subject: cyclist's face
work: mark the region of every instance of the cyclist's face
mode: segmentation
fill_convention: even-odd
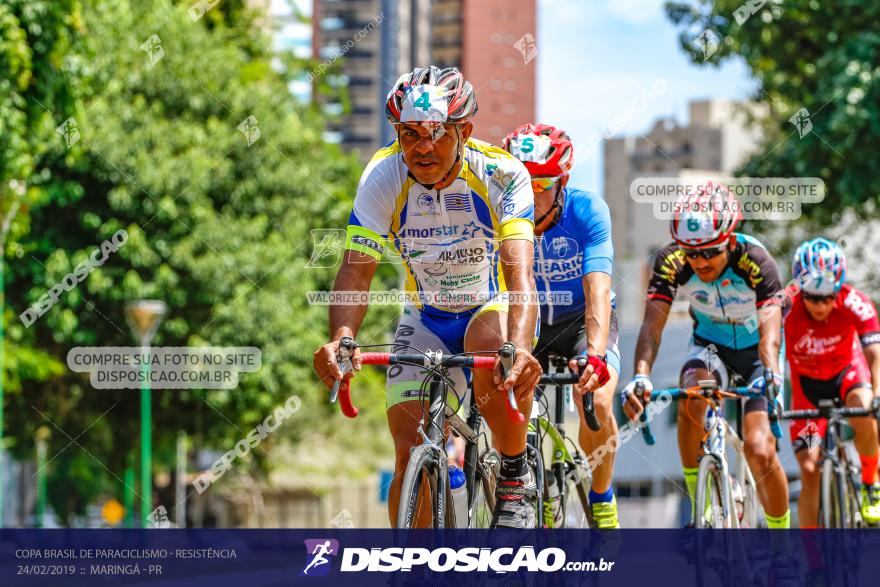
[[[721,253],[708,259],[701,257],[693,258],[685,256],[687,262],[701,281],[706,282],[712,282],[719,278],[728,264],[729,256],[729,250],[724,248]]]
[[[820,301],[813,301],[802,295],[805,308],[812,319],[820,322],[825,320],[835,308],[835,298],[830,298]]]
[[[561,187],[559,181],[549,189],[539,191],[533,186],[535,206],[534,216],[536,220],[545,216],[551,208],[555,200],[558,191]],[[543,233],[549,223],[553,220],[552,217],[547,217],[541,224],[535,226],[535,233],[539,235]]]
[[[458,125],[458,132],[456,132],[456,125],[448,124],[432,128],[432,125],[410,124],[403,124],[398,126],[398,134],[403,154],[404,162],[417,181],[424,184],[434,184],[443,179],[456,161],[457,151],[460,147],[458,137],[460,133],[462,143],[469,139],[473,126],[471,122]]]

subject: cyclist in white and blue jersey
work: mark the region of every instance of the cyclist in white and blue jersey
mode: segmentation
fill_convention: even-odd
[[[617,321],[611,284],[613,253],[610,212],[607,205],[599,195],[567,187],[568,174],[573,164],[573,146],[568,134],[552,125],[527,123],[517,128],[505,138],[504,148],[522,161],[530,174],[535,195],[535,233],[537,237],[534,270],[541,311],[541,331],[535,354],[546,369],[551,352],[571,359],[570,366],[577,371],[576,358],[582,356],[588,359],[575,399],[580,417],[579,442],[586,454],[598,457],[590,459],[593,470],[592,485],[589,497],[594,523],[598,528],[618,528],[619,524],[612,484],[615,451],[598,452],[618,431],[612,408],[612,401],[620,370]],[[595,413],[601,425],[596,432],[587,427],[581,406],[584,393],[593,393]]]
[[[500,148],[471,137],[477,106],[476,92],[457,69],[428,66],[400,76],[386,99],[386,116],[396,129],[397,139],[372,157],[359,183],[347,229],[346,250],[334,286],[334,292],[355,292],[360,301],[369,288],[387,244],[401,257],[409,299],[395,333],[393,349],[443,350],[444,354],[493,351],[509,340],[517,349],[513,367],[503,376],[498,361],[494,370],[472,370],[474,400],[492,432],[492,442],[501,455],[492,525],[496,527],[535,528],[538,491],[534,474],[526,461],[526,425],[508,421],[506,389],[513,389],[520,413],[530,414],[534,390],[543,371],[532,353],[538,316],[532,271],[534,202],[527,171],[519,161]],[[422,442],[418,426],[424,410],[423,367],[397,364],[388,369],[386,381],[387,419],[395,447],[395,475],[389,490],[389,520],[396,522],[402,479],[412,448]],[[342,337],[355,337],[367,310],[366,302],[342,303],[330,305],[330,341],[315,352],[313,363],[318,376],[328,387],[360,370],[360,353],[356,350],[352,358],[353,372],[343,374],[335,360]],[[455,392],[463,393],[467,387],[462,369],[451,372]],[[415,527],[428,522],[428,507],[417,511]]]

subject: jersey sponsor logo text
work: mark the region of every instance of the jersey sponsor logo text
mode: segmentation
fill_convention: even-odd
[[[556,282],[561,281],[565,281],[582,277],[583,273],[583,253],[579,253],[573,257],[566,259],[553,259],[535,260],[534,269],[535,274],[541,278]]]
[[[358,245],[365,246],[374,250],[379,253],[382,253],[383,249],[382,245],[374,240],[361,236],[355,235],[351,237],[352,243]]]
[[[827,337],[817,337],[813,335],[813,329],[808,329],[806,333],[795,343],[794,348],[795,352],[811,355],[820,355],[831,351],[844,338],[840,335],[836,335]]]
[[[438,257],[438,261],[442,261],[465,264],[478,264],[483,262],[485,258],[485,250],[481,247],[466,247],[454,250],[445,250],[440,253]]]
[[[758,263],[751,259],[748,253],[744,252],[741,257],[738,263],[738,267],[742,270],[747,273],[750,285],[753,289],[765,279],[761,274],[761,269]]]
[[[851,290],[844,301],[844,306],[848,308],[862,321],[867,321],[875,316],[875,311],[871,304],[861,297],[856,290]]]
[[[442,226],[438,226],[426,228],[408,228],[403,231],[402,236],[408,238],[427,238],[458,235],[461,227],[458,225],[444,225]]]
[[[441,213],[437,210],[437,201],[434,195],[427,193],[422,193],[417,199],[418,211],[412,211],[409,216],[436,216]]]

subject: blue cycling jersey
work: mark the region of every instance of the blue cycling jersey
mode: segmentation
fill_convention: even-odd
[[[583,276],[592,272],[612,274],[613,252],[610,211],[604,200],[596,194],[566,187],[561,217],[556,224],[537,238],[534,269],[538,294],[542,298],[541,309],[542,324],[553,324],[584,315],[586,303],[583,285]],[[567,297],[569,302],[562,300]]]

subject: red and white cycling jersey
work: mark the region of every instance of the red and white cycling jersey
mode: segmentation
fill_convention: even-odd
[[[813,379],[826,380],[833,378],[852,362],[854,355],[862,352],[856,337],[857,333],[862,346],[880,342],[880,321],[875,306],[868,296],[845,283],[841,288],[832,311],[824,321],[820,322],[811,318],[807,312],[801,294],[795,295],[784,321],[786,355],[792,370],[792,375],[802,375]]]

